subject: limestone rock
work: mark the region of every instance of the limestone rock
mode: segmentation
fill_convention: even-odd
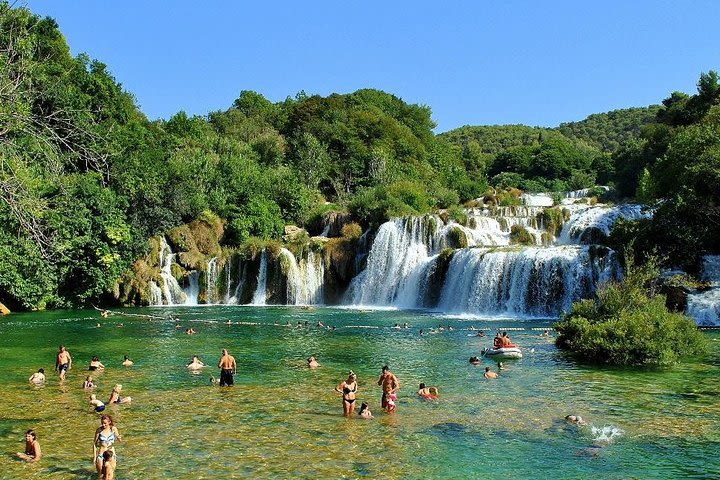
[[[10,311],[4,304],[0,303],[0,315],[8,315],[11,313]]]

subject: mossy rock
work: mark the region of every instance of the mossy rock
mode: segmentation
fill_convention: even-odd
[[[447,235],[448,247],[453,248],[468,248],[468,240],[466,235],[464,231],[457,227],[452,227],[449,231]]]
[[[554,242],[554,236],[551,234],[547,232],[542,232],[541,235],[541,242],[543,246],[551,246]]]
[[[535,245],[535,240],[533,236],[527,229],[520,225],[512,225],[510,232],[510,243],[514,245]]]

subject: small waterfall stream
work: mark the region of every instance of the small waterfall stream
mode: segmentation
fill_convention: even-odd
[[[257,286],[253,296],[251,304],[261,306],[266,304],[267,290],[267,253],[265,249],[262,249],[259,271],[257,278]]]

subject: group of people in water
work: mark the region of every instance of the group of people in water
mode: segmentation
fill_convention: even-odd
[[[110,415],[104,414],[101,417],[101,426],[96,430],[93,445],[93,463],[102,480],[113,480],[116,466],[114,443],[121,438]],[[24,452],[19,452],[15,455],[21,460],[32,463],[37,462],[41,457],[41,446],[33,429],[26,431],[25,437],[26,443]],[[56,358],[55,369],[61,382],[65,381],[67,372],[72,369],[73,358],[64,345],[60,345]],[[132,402],[132,398],[128,396],[121,396],[122,384],[115,384],[111,391],[107,404],[124,404]],[[106,408],[106,404],[97,398],[96,393],[91,393],[89,397],[89,403],[94,412],[103,412]],[[33,373],[28,380],[32,385],[39,386],[44,384],[46,380],[44,369],[40,368],[37,372]],[[88,366],[88,371],[101,373],[106,367],[97,356],[92,356]],[[86,391],[93,390],[96,386],[92,376],[88,375],[82,383],[82,389]],[[121,365],[129,367],[134,364],[126,354]]]
[[[98,473],[103,480],[113,480],[117,461],[114,445],[121,437],[110,414],[102,414],[100,418],[100,427],[96,430],[93,443],[93,462]],[[382,409],[389,414],[396,411],[400,384],[396,375],[385,364],[377,381],[382,392],[380,403]],[[357,375],[351,370],[346,378],[333,389],[340,394],[343,414],[348,417],[353,416],[355,412],[358,389]],[[227,387],[233,386],[237,367],[236,359],[223,348],[217,366],[220,370],[218,380],[211,376],[211,384]],[[96,393],[91,393],[89,402],[94,412],[101,413],[105,411],[106,404],[119,404],[130,403],[133,399],[121,395],[122,384],[115,384],[106,403],[98,399]],[[41,457],[41,449],[34,430],[27,430],[25,437],[25,452],[17,452],[17,457],[27,462],[37,462]],[[66,374],[72,367],[73,358],[64,345],[60,345],[56,358],[55,367],[61,382],[65,380]],[[439,388],[420,383],[417,394],[422,399],[437,399],[439,395]],[[514,347],[506,332],[498,332],[494,339],[493,348],[501,348]],[[40,368],[37,372],[33,373],[28,380],[32,385],[42,385],[46,380],[44,369]],[[106,368],[97,356],[92,356],[87,371],[100,372]],[[193,356],[191,361],[185,366],[192,371],[198,371],[207,365],[200,360],[198,356]],[[367,403],[362,401],[359,411],[359,417],[365,419],[374,418]],[[85,390],[92,390],[95,386],[92,376],[87,375],[81,387]],[[313,355],[307,358],[307,368],[314,369],[321,365]],[[581,425],[585,422],[579,416],[569,415],[565,418],[569,423]],[[488,367],[485,367],[484,378],[493,379],[499,376]],[[125,367],[131,367],[133,363],[126,354],[121,364]],[[480,357],[470,357],[470,363],[479,365]],[[406,329],[410,327],[406,322],[402,327],[396,323],[393,329]],[[298,322],[298,328],[309,327],[308,322]],[[437,329],[432,329],[433,333],[445,330],[440,324]],[[504,363],[498,362],[498,370],[505,370]],[[318,322],[318,328],[330,328]],[[189,329],[186,333],[194,334],[195,330]],[[288,320],[287,326],[292,326]],[[448,331],[453,329],[448,325]],[[542,335],[547,336],[547,330]]]

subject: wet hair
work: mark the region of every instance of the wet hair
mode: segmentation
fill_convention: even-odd
[[[469,358],[469,362],[474,363],[475,363],[480,361],[479,357],[475,356],[473,356]]]
[[[356,374],[353,372],[355,371],[349,370],[348,375],[350,377],[356,377]]]
[[[38,373],[43,373],[44,375],[44,369],[42,368],[41,367],[38,371]]]
[[[98,356],[93,356],[91,360],[92,361],[99,361],[99,360]]]
[[[106,418],[109,422],[111,427],[114,426],[114,422],[111,416],[107,414],[103,414],[100,418],[101,424]]]
[[[365,402],[364,401],[361,405],[360,412],[361,413],[366,410],[368,409],[368,404]]]
[[[490,367],[485,367],[485,371],[487,372],[490,371]]]
[[[124,357],[124,360],[129,360],[128,356],[126,354]]]
[[[30,430],[27,430],[25,435],[30,435],[33,439],[34,440],[36,439],[36,435],[33,429],[28,429]]]
[[[109,450],[105,450],[103,454],[103,462],[106,462],[112,459],[113,455],[113,453],[111,449],[107,449]]]
[[[425,383],[420,383],[419,386],[420,390],[421,389],[427,388],[426,387]]]
[[[390,366],[386,365],[382,367],[382,371],[385,372],[385,371],[389,371],[389,367]]]

